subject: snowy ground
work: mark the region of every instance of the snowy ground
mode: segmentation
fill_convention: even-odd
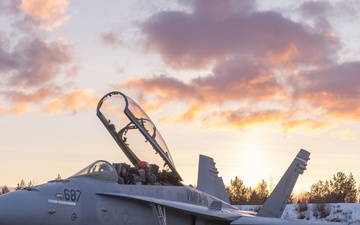
[[[360,204],[352,203],[338,203],[336,204],[326,204],[322,206],[315,204],[309,204],[305,205],[305,204],[300,205],[294,204],[287,205],[283,214],[281,218],[290,219],[318,220],[338,222],[345,222],[349,224],[360,224]],[[255,206],[239,205],[237,208],[241,210],[250,210],[255,211],[259,209],[259,206]],[[323,212],[323,216],[321,216],[321,212]]]

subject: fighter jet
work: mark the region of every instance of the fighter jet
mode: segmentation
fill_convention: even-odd
[[[123,93],[115,91],[107,94],[99,101],[97,108],[97,115],[127,158],[127,162],[110,163],[103,160],[98,160],[66,179],[49,181],[48,183],[13,192],[0,196],[0,225],[7,225],[211,225],[253,225],[257,224],[268,225],[292,224],[297,225],[337,224],[335,223],[280,219],[286,203],[299,175],[303,173],[306,168],[310,153],[301,149],[276,187],[258,213],[241,211],[230,204],[222,180],[219,176],[213,159],[204,155],[200,155],[197,188],[183,184],[182,180],[169,151],[159,131],[152,121],[138,104]]]

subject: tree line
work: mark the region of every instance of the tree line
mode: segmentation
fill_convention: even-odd
[[[22,179],[17,185],[15,188],[15,192],[17,190],[19,190],[27,188],[33,187],[34,185],[32,181],[27,182],[27,183]],[[0,193],[0,195],[5,194],[9,192],[10,192],[10,190],[7,185],[5,185],[1,188]],[[56,180],[60,180],[62,179],[60,174],[58,174],[58,176],[54,179]]]
[[[269,190],[268,190],[266,181],[264,179],[260,182],[257,184],[255,188],[247,187],[245,186],[243,181],[236,176],[234,180],[231,180],[230,185],[231,186],[226,186],[226,190],[230,200],[231,204],[240,205],[260,205],[264,203],[268,197],[269,195]]]
[[[308,203],[352,203],[357,201],[358,194],[360,193],[360,186],[358,189],[356,186],[356,182],[351,172],[347,177],[344,172],[339,172],[336,174],[334,174],[332,179],[324,181],[320,180],[316,183],[311,185],[310,191],[306,193],[306,196]]]
[[[309,191],[305,193],[305,195],[296,197],[292,193],[289,199],[288,203],[351,203],[356,202],[360,191],[360,186],[358,189],[354,177],[351,172],[348,176],[344,172],[339,172],[334,174],[332,179],[324,181],[320,180],[316,183],[312,184]],[[267,183],[263,178],[254,188],[245,186],[244,182],[236,176],[234,180],[231,180],[230,185],[225,187],[231,204],[240,205],[261,205],[265,202],[270,193]],[[19,190],[33,186],[33,181],[26,182],[22,179],[16,186],[15,190]],[[10,192],[9,188],[5,184],[0,191],[0,195]],[[54,180],[62,180],[60,173]]]
[[[291,194],[288,204],[297,203],[352,203],[356,202],[360,191],[360,187],[357,188],[355,180],[351,172],[348,176],[344,172],[339,172],[334,174],[332,179],[324,181],[320,180],[316,183],[312,184],[309,191],[307,191],[302,197]],[[245,186],[243,181],[236,176],[234,180],[231,180],[230,185],[226,187],[226,190],[231,204],[240,205],[262,205],[269,196],[270,192],[264,179],[253,188]]]
[[[22,179],[20,183],[18,183],[15,189],[16,190],[22,190],[20,189],[28,188],[33,186],[33,182],[31,181],[30,181],[27,183]],[[0,195],[5,194],[9,192],[10,192],[10,190],[7,185],[6,185],[2,187],[0,193]]]

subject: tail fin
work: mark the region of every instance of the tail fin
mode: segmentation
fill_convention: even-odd
[[[282,215],[287,203],[289,197],[298,178],[299,174],[303,174],[304,170],[306,170],[307,162],[310,158],[309,159],[310,154],[307,150],[301,149],[285,173],[269,197],[259,211],[257,215],[263,217],[269,217],[280,218]]]
[[[214,159],[203,155],[200,155],[199,159],[198,178],[197,185],[197,189],[204,192],[214,196],[230,204],[230,202],[227,194],[225,188],[223,181],[221,177],[218,177],[218,171],[215,165]]]

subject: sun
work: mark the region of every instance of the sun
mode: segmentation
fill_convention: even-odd
[[[268,169],[269,165],[271,156],[269,148],[260,140],[259,136],[262,132],[257,129],[252,129],[240,134],[239,133],[237,138],[233,141],[231,145],[228,143],[231,148],[227,149],[226,154],[232,157],[227,157],[228,159],[227,166],[220,171],[225,183],[230,184],[230,180],[235,178],[237,176],[244,181],[245,185],[249,187],[255,187],[263,179],[268,183],[271,176],[271,170]]]

